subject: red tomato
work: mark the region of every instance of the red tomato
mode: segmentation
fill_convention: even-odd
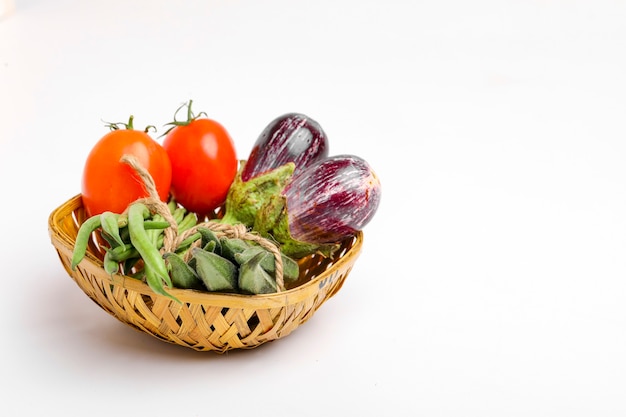
[[[96,215],[106,211],[121,213],[134,201],[140,198],[147,197],[148,193],[136,172],[128,164],[119,161],[124,154],[134,155],[140,164],[148,171],[154,180],[159,196],[163,201],[168,200],[171,182],[171,166],[167,153],[161,145],[150,137],[146,132],[132,129],[132,116],[126,129],[116,129],[103,136],[95,145],[90,152],[85,163],[82,180],[82,199],[84,207],[88,216]]]
[[[211,119],[194,117],[190,109],[191,101],[186,105],[189,110],[187,121],[170,123],[173,127],[166,135],[163,145],[169,156],[172,167],[172,177],[171,192],[175,200],[188,210],[202,216],[210,214],[225,201],[229,189],[238,170],[238,162],[233,141],[225,128],[219,123]]]

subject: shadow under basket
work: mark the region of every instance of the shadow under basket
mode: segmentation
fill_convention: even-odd
[[[102,262],[103,254],[93,242],[89,246],[86,256],[73,272],[70,266],[75,241],[79,227],[86,218],[80,195],[76,195],[50,213],[48,226],[51,240],[66,271],[87,296],[107,312],[129,326],[162,340],[198,351],[211,351],[222,353],[234,349],[250,349],[286,336],[311,317],[322,304],[340,290],[360,253],[363,240],[362,232],[343,243],[340,249],[330,258],[314,255],[299,260],[300,276],[294,287],[278,293],[259,295],[249,295],[214,293],[182,289],[168,289],[180,302],[155,293],[142,281],[118,274],[111,276],[105,272]]]

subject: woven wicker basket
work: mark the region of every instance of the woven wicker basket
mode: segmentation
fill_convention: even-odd
[[[167,290],[180,300],[180,304],[167,297],[156,294],[144,282],[121,275],[110,276],[104,271],[102,261],[103,254],[95,244],[91,244],[85,258],[73,272],[70,267],[72,254],[78,229],[85,219],[81,196],[77,195],[66,202],[52,212],[49,218],[49,233],[64,268],[81,289],[99,306],[122,322],[138,330],[152,335],[161,340],[199,351],[211,351],[222,353],[234,349],[250,349],[288,335],[300,325],[308,320],[320,306],[340,289],[351,270],[361,250],[363,236],[360,232],[355,238],[344,243],[333,258],[325,258],[315,255],[302,259],[300,265],[301,275],[297,282],[283,292],[265,295],[218,294],[191,290],[172,289]]]

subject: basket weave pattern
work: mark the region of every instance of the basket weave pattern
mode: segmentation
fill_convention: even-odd
[[[264,295],[219,294],[191,290],[173,289],[167,290],[180,300],[180,304],[170,298],[154,293],[144,282],[118,274],[111,276],[106,273],[102,264],[103,254],[94,241],[90,244],[85,258],[73,272],[70,266],[74,244],[78,230],[85,218],[81,197],[77,195],[53,211],[49,218],[49,235],[63,266],[72,279],[99,306],[125,324],[164,341],[200,351],[211,351],[222,353],[232,349],[249,349],[286,336],[311,317],[320,306],[340,289],[351,270],[361,250],[363,236],[360,232],[353,240],[345,242],[333,257],[328,259],[315,255],[303,259],[299,262],[301,273],[297,282],[283,292]]]

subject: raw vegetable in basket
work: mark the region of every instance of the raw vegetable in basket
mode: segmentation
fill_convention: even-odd
[[[295,173],[316,161],[326,158],[328,154],[328,139],[320,124],[306,115],[298,113],[288,113],[276,118],[267,125],[254,144],[241,174],[241,179],[245,182],[289,162],[293,162],[295,166]]]
[[[171,288],[172,284],[166,265],[157,247],[150,241],[149,236],[144,226],[144,220],[150,217],[151,213],[147,206],[140,202],[135,202],[130,205],[128,211],[128,226],[130,241],[141,257],[144,264],[144,272],[146,281],[152,290],[162,295],[170,295],[163,289],[163,283]]]
[[[288,217],[290,234],[296,240],[315,243],[333,243],[353,235],[371,221],[378,208],[381,195],[381,188],[379,179],[368,163],[363,159],[354,155],[338,155],[327,159],[309,167],[299,175],[294,176],[283,191],[286,207],[284,212]]]
[[[280,192],[292,176],[298,173],[310,165],[327,157],[329,146],[327,136],[320,124],[308,116],[300,113],[287,113],[276,118],[269,123],[258,137],[246,161],[242,161],[242,165],[231,186],[226,201],[223,222],[234,224],[239,222],[251,227],[254,223],[254,218],[256,213],[270,196]]]
[[[233,141],[224,126],[214,120],[207,118],[205,113],[193,114],[191,99],[176,111],[173,122],[169,123],[170,128],[165,134],[163,145],[169,156],[172,167],[172,175],[171,192],[176,201],[188,210],[195,212],[200,216],[213,215],[214,210],[224,202],[230,186],[238,170],[238,162]],[[176,120],[177,113],[184,108],[187,112],[185,120]]]
[[[118,213],[124,210],[129,204],[137,199],[148,195],[137,175],[128,165],[119,161],[123,154],[130,154],[136,157],[152,176],[159,196],[162,201],[166,201],[169,194],[172,176],[171,166],[168,154],[162,146],[148,135],[149,127],[142,131],[133,129],[133,118],[131,114],[128,123],[109,123],[110,132],[103,136],[90,151],[84,166],[81,186],[82,202],[88,216],[93,216],[108,211]]]
[[[316,252],[328,255],[338,248],[338,242],[352,236],[370,222],[377,210],[381,199],[381,185],[378,177],[369,164],[363,159],[354,155],[336,155],[309,166],[299,174],[293,176],[280,193],[271,197],[258,212],[255,218],[254,229],[262,234],[271,236],[281,245],[281,249],[286,255],[297,258]]]

